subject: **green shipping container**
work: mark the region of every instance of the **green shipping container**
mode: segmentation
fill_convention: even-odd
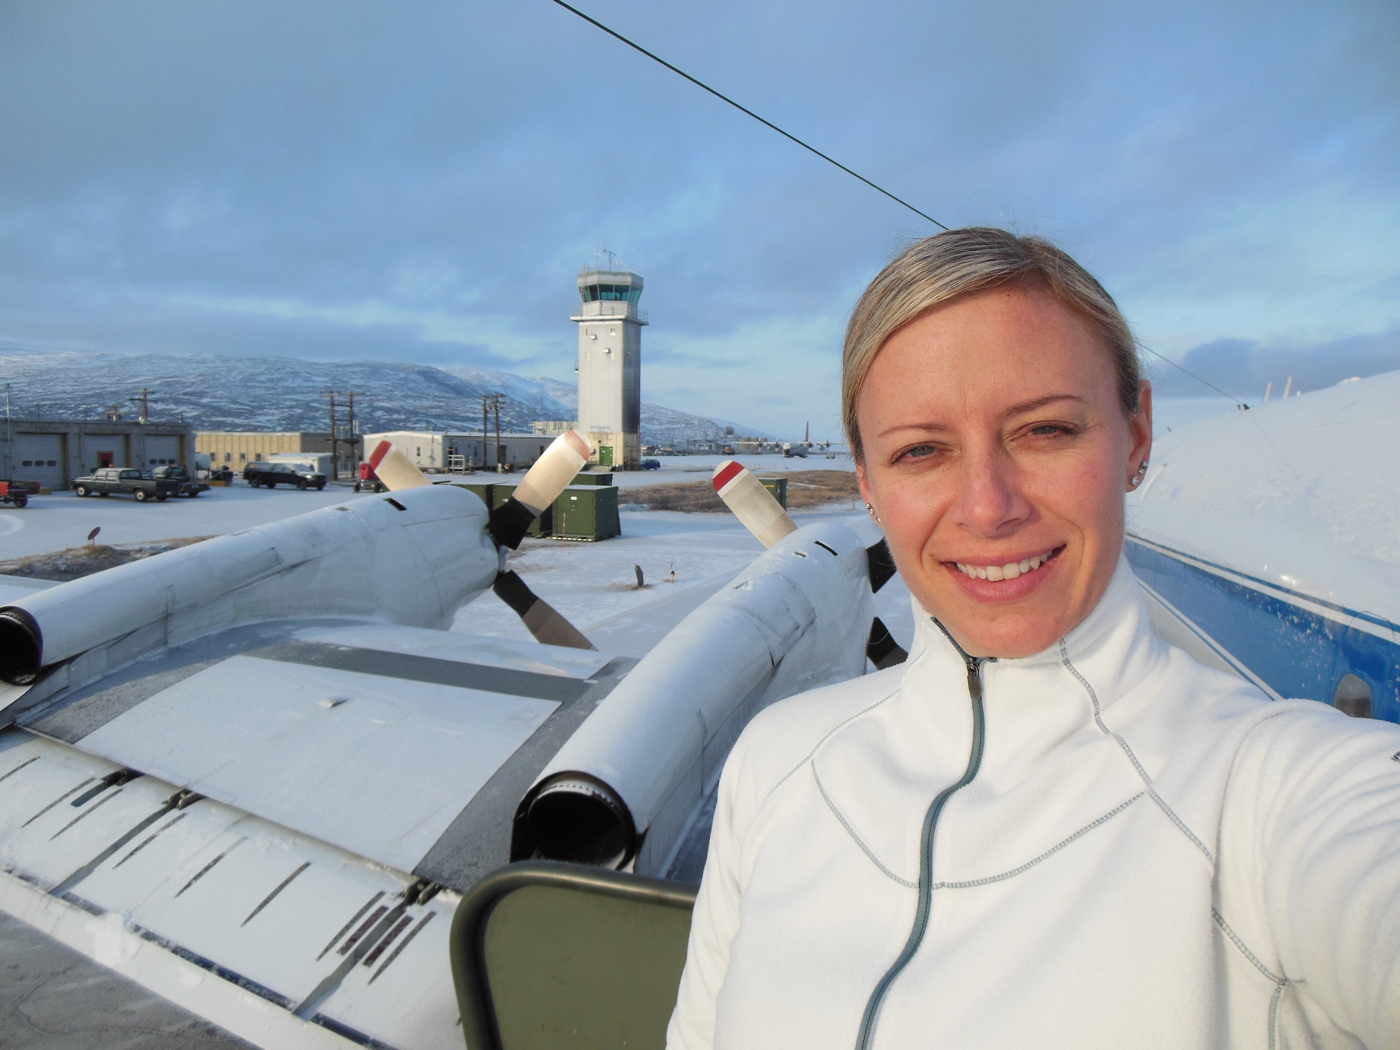
[[[546,507],[530,526],[527,535],[535,537],[547,537],[551,535],[552,527],[553,507]],[[488,486],[491,490],[491,506],[493,510],[503,504],[514,495],[515,485],[508,485],[496,483]]]
[[[489,508],[493,507],[492,499],[493,495],[494,483],[454,483],[456,487],[467,489],[477,495],[485,504]]]
[[[567,487],[555,502],[553,508],[554,537],[562,539],[592,541],[603,540],[621,535],[616,486],[581,486]]]
[[[762,484],[774,497],[780,505],[786,509],[787,505],[787,486],[788,480],[785,476],[777,478],[768,478],[760,479]]]
[[[455,486],[471,491],[493,510],[512,496],[515,486],[496,483],[462,483]],[[526,535],[541,537],[550,536],[550,525],[552,518],[553,507],[547,507],[544,511],[532,524]]]

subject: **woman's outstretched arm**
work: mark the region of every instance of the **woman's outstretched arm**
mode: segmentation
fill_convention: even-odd
[[[740,848],[734,832],[734,781],[738,778],[736,755],[732,755],[722,774],[704,873],[694,909],[685,966],[679,990],[678,1001],[667,1030],[667,1050],[710,1050],[714,1044],[717,999],[728,967],[730,944],[738,929],[740,885],[737,867]]]

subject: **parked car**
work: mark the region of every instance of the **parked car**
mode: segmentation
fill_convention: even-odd
[[[651,458],[641,459],[640,466],[642,470],[658,470],[661,466],[659,460]]]
[[[11,504],[17,508],[21,508],[27,505],[29,493],[28,486],[23,482],[0,481],[0,504]]]
[[[74,479],[74,492],[81,497],[96,494],[104,497],[113,494],[132,495],[137,502],[145,502],[153,498],[161,502],[180,492],[181,482],[173,479],[144,476],[141,471],[131,468],[101,468],[90,475]]]
[[[254,487],[261,485],[272,489],[279,485],[292,485],[303,490],[310,488],[323,489],[326,483],[326,475],[305,468],[283,463],[272,463],[256,460],[245,467],[243,473],[244,480]]]
[[[167,478],[181,482],[181,487],[177,495],[186,496],[192,498],[197,497],[201,492],[210,491],[211,486],[203,481],[190,478],[186,468],[180,465],[165,465],[157,467],[147,475],[156,478]]]

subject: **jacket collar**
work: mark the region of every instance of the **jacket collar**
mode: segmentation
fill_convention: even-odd
[[[1144,596],[1126,557],[1122,555],[1106,590],[1087,617],[1054,644],[1031,656],[988,660],[983,665],[983,678],[1003,683],[1026,676],[1037,679],[1047,671],[1059,675],[1072,668],[1088,679],[1101,707],[1105,707],[1143,681],[1153,664],[1162,657],[1161,644],[1153,637]],[[916,636],[908,662],[911,669],[920,664],[920,674],[946,680],[947,675],[965,676],[964,658],[932,616],[913,598]]]

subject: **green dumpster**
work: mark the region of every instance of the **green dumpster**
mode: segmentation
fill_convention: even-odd
[[[604,540],[621,534],[616,486],[573,485],[566,488],[556,500],[553,507],[553,534],[555,538],[590,541]]]
[[[600,486],[611,486],[613,482],[613,474],[605,472],[579,472],[570,484],[575,485]]]

